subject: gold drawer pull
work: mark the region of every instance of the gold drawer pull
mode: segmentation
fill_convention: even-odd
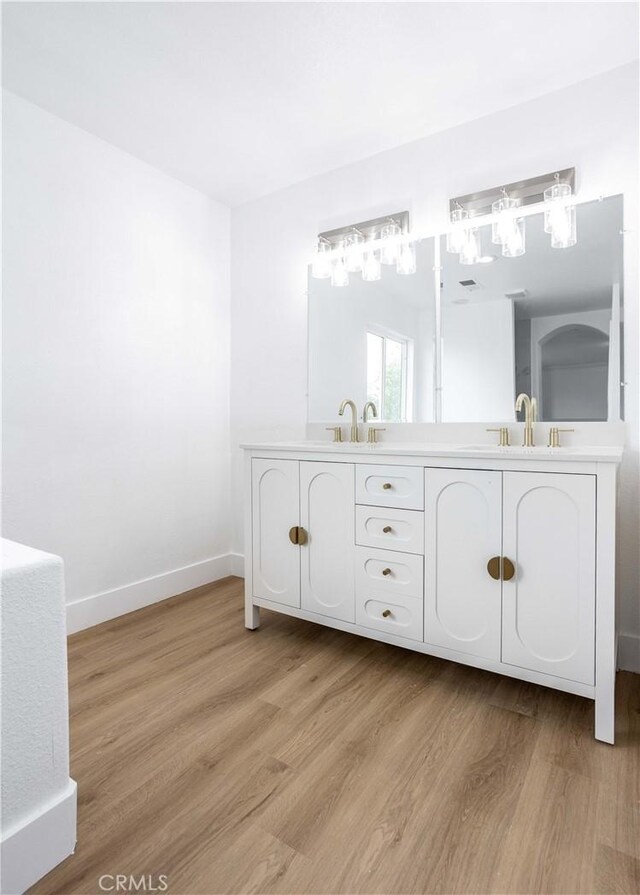
[[[494,556],[487,562],[487,570],[490,576],[495,580],[502,580],[507,581],[512,579],[515,574],[515,567],[512,561],[506,557]]]
[[[388,525],[387,525],[383,527],[382,531],[386,534],[390,533],[392,531],[392,527]]]
[[[382,570],[382,574],[383,576],[387,576],[391,574],[392,572],[393,571],[389,568],[386,568]]]
[[[506,581],[510,580],[514,577],[515,573],[515,568],[514,563],[509,559],[503,556],[502,561],[502,578]]]
[[[383,483],[382,487],[384,490],[388,490],[392,488],[392,484],[388,482],[384,482],[386,483]]]
[[[490,558],[487,564],[487,570],[490,576],[495,580],[500,580],[500,562],[501,558],[499,556],[495,556]]]
[[[392,614],[390,609],[385,609],[382,613],[382,617],[385,618],[389,617]]]

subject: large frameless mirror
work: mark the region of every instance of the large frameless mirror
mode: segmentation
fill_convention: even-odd
[[[374,401],[379,419],[391,422],[429,422],[435,420],[434,397],[435,351],[435,314],[434,239],[425,239],[416,244],[416,271],[408,275],[398,273],[395,266],[381,265],[380,279],[366,282],[359,273],[351,274],[347,286],[334,286],[329,279],[316,279],[309,275],[309,421],[335,421],[341,400],[347,397],[355,400],[360,411],[367,400]]]
[[[480,257],[474,264],[461,264],[458,256],[446,252],[444,237],[441,241],[441,397],[440,418],[442,422],[498,421],[516,420],[515,397],[522,391],[537,398],[540,420],[569,422],[619,420],[623,415],[622,377],[623,275],[623,208],[621,195],[577,205],[577,243],[567,248],[552,248],[541,213],[526,217],[526,252],[518,257],[502,257],[499,246],[491,244],[491,226],[479,227]]]

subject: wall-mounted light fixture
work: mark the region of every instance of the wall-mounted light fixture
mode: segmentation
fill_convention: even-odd
[[[501,246],[503,257],[515,258],[524,254],[526,245],[525,217],[522,213],[523,207],[544,203],[544,230],[551,235],[551,246],[555,248],[565,248],[576,244],[575,167],[495,188],[450,199],[450,218],[451,228],[446,238],[446,251],[459,254],[462,265],[480,263],[489,256],[482,255],[477,228],[483,223],[483,217],[492,223],[492,244]]]
[[[409,275],[416,271],[416,255],[414,241],[410,232],[408,210],[395,214],[370,220],[319,234],[317,248],[312,262],[311,271],[313,278],[330,278],[333,285],[339,286],[348,285],[350,273],[362,272],[362,279],[368,283],[381,279],[381,265],[395,265],[398,274]]]

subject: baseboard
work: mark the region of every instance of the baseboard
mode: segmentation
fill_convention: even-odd
[[[67,604],[67,634],[74,633],[206,584],[213,582],[233,574],[232,569],[234,554],[226,554],[216,557],[88,597]]]
[[[21,895],[62,861],[74,853],[76,841],[76,821],[77,787],[75,781],[69,779],[67,789],[43,809],[33,815],[3,836],[1,847],[0,884],[3,895]]]
[[[236,553],[230,553],[230,574],[239,577],[244,578],[244,555]]]
[[[622,633],[618,635],[618,668],[640,674],[640,636],[635,634],[626,634]]]

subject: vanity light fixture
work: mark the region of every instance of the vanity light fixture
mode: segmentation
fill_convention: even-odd
[[[361,271],[363,280],[369,282],[381,280],[381,264],[395,265],[398,274],[409,275],[416,271],[416,252],[415,241],[410,232],[408,210],[329,231],[319,234],[317,248],[311,267],[312,276],[318,278],[331,277],[332,285],[343,286],[349,283],[349,274]]]
[[[479,262],[481,255],[480,237],[476,227],[467,229],[467,236],[459,256],[459,262],[463,265],[471,265]]]
[[[551,235],[551,248],[566,248],[575,245],[577,241],[576,224],[576,207],[573,198],[573,191],[570,183],[560,181],[560,175],[556,172],[555,183],[544,191],[544,230]]]
[[[488,263],[494,257],[481,255],[479,245],[474,244],[473,229],[490,221],[492,226],[492,243],[501,246],[503,257],[514,258],[525,254],[526,243],[525,217],[537,210],[532,208],[525,210],[525,206],[544,205],[544,228],[551,236],[551,245],[555,248],[565,248],[576,244],[575,167],[561,171],[450,199],[449,205],[451,229],[446,238],[447,251],[459,253],[461,264]]]

